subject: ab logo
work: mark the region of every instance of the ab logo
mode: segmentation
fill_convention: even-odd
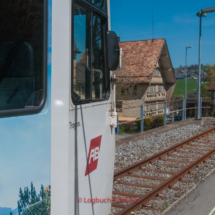
[[[90,149],[89,148],[88,158],[87,162],[88,162],[86,167],[85,176],[86,176],[92,172],[97,169],[98,162],[100,150],[100,148],[102,136],[100,136],[91,140]]]

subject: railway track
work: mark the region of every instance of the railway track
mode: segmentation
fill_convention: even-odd
[[[215,127],[178,144],[141,161],[134,164],[115,173],[114,178],[114,183],[113,196],[116,200],[112,202],[112,214],[120,215],[129,214],[135,214],[135,211],[147,210],[151,211],[155,211],[159,214],[161,214],[161,210],[155,206],[151,206],[150,202],[158,199],[165,202],[167,199],[163,193],[167,190],[172,190],[176,192],[182,192],[181,188],[177,186],[178,183],[187,184],[192,183],[195,178],[195,169],[204,164],[208,159],[215,163],[215,157],[213,157],[215,153]],[[128,188],[130,188],[133,187],[133,192],[127,192]],[[137,214],[146,214],[138,212]]]

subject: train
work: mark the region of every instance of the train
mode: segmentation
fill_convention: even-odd
[[[116,33],[111,31],[110,18],[110,0],[18,0],[10,1],[2,0],[0,4],[0,150],[0,215],[102,215],[108,215],[111,211],[111,204],[114,168],[115,142],[115,130],[117,123],[115,100],[115,84],[116,80],[113,72],[119,68],[120,56],[119,44]]]

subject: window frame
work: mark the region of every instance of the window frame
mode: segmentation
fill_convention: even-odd
[[[105,10],[103,10],[98,7],[89,1],[87,0],[74,0],[72,4],[74,6],[75,3],[84,6],[82,7],[86,7],[107,18],[108,18],[107,13],[107,0],[105,0],[106,7]]]
[[[74,39],[74,10],[75,6],[78,6],[91,13],[90,15],[91,17],[91,23],[93,20],[93,16],[97,16],[101,19],[102,23],[104,21],[106,22],[104,26],[103,27],[103,31],[102,31],[104,47],[103,46],[104,52],[104,71],[105,69],[103,83],[104,87],[103,89],[107,88],[105,92],[104,93],[105,96],[103,98],[93,99],[92,96],[92,80],[90,81],[91,87],[90,85],[90,90],[91,98],[89,99],[85,99],[78,101],[74,99],[73,94],[73,77],[74,73],[73,66],[73,60],[71,60],[71,97],[72,101],[74,105],[86,104],[99,102],[103,102],[109,100],[110,96],[110,71],[108,67],[108,62],[107,41],[107,36],[106,36],[108,29],[108,17],[107,12],[104,11],[100,9],[93,4],[86,0],[74,0],[72,4],[72,24],[71,45],[71,50],[72,56],[71,54],[71,59],[73,58],[73,53],[74,43],[73,45]],[[92,50],[91,48],[90,64],[91,70],[92,70]],[[91,46],[92,48],[92,28],[91,30]],[[92,77],[92,71],[91,72],[91,79]],[[107,0],[105,0],[106,2],[106,6],[107,4]]]
[[[43,73],[41,77],[43,78],[43,94],[42,99],[39,106],[25,109],[18,109],[4,110],[0,110],[0,118],[10,117],[19,116],[32,115],[40,113],[43,109],[45,105],[47,98],[47,83],[48,61],[47,63],[48,55],[48,45],[47,47],[48,41],[48,0],[44,0],[43,5],[44,5],[43,12],[44,17],[43,20],[43,29],[44,33],[43,50]]]

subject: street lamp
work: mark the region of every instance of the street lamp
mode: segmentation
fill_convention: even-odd
[[[186,107],[187,99],[186,101],[187,97],[187,49],[192,48],[192,46],[188,47],[186,47],[186,51],[185,66],[185,109],[184,114],[186,120]]]
[[[199,38],[199,60],[198,77],[198,111],[197,118],[200,119],[201,117],[201,100],[200,96],[201,92],[201,29],[202,17],[206,17],[207,15],[207,13],[214,12],[215,12],[215,5],[214,7],[204,8],[199,12],[196,13],[197,16],[200,17],[200,21]]]
[[[200,119],[201,117],[201,29],[202,17],[206,17],[207,15],[208,14],[204,13],[201,11],[202,12],[197,12],[196,14],[199,18],[200,16],[200,21],[199,36],[199,60],[198,75],[198,107],[197,118]]]

